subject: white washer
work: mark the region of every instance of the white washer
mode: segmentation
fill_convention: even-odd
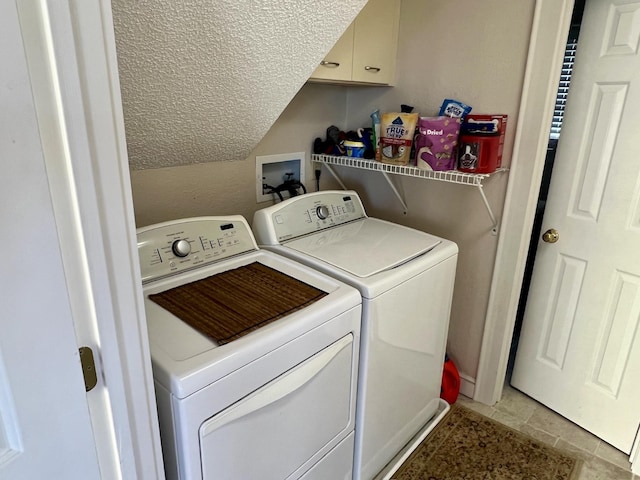
[[[255,213],[252,227],[259,245],[315,268],[357,288],[363,297],[363,308],[354,471],[354,480],[368,480],[383,472],[392,472],[407,455],[416,438],[420,439],[430,431],[448,406],[439,399],[458,249],[455,243],[409,228],[367,216],[359,196],[354,191],[324,191],[295,197]]]
[[[167,478],[195,480],[298,479],[312,480],[351,479],[352,473],[361,300],[355,289],[291,260],[258,248],[247,222],[240,216],[188,218],[138,229],[138,245],[165,466]],[[208,302],[220,302],[220,309],[229,307],[229,294],[237,305],[235,312],[223,314],[223,327],[239,311],[242,318],[262,315],[265,304],[254,300],[289,283],[319,290],[321,298],[295,311],[289,310],[278,319],[228,343],[222,344],[187,324],[173,309],[204,310],[195,316],[207,317],[219,308],[200,308]],[[255,285],[248,281],[226,288],[229,279],[256,267],[284,279]],[[273,294],[274,303],[288,303],[295,295]],[[261,314],[242,312],[244,305],[251,305],[253,300]],[[167,296],[175,303],[160,307],[157,298]],[[198,297],[198,289],[205,291],[209,298]],[[218,285],[224,279],[225,289]]]

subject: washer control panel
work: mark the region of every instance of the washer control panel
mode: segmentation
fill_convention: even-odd
[[[224,217],[200,217],[156,224],[138,229],[137,233],[138,251],[143,283],[156,279],[218,261],[240,254],[259,249],[247,222],[242,216],[226,216]]]
[[[324,191],[297,196],[256,212],[253,221],[253,229],[259,244],[274,245],[294,238],[346,223],[366,217],[363,205],[357,193],[350,191]]]

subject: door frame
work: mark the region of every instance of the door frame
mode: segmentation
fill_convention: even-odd
[[[110,2],[106,0],[21,0],[16,2],[25,50],[58,233],[77,342],[93,348],[99,380],[97,388],[86,394],[102,478],[118,478],[163,479],[164,475],[137,249],[132,198]]]
[[[490,405],[494,404],[501,398],[503,389],[521,289],[548,144],[548,139],[566,43],[575,0],[537,0],[524,79],[508,185],[493,274],[474,394],[474,400]],[[631,452],[632,469],[634,473],[640,473],[640,439],[638,434]]]

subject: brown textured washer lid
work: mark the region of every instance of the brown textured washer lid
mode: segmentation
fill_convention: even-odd
[[[325,296],[325,292],[262,264],[255,262],[238,268],[224,272],[150,296],[151,300],[202,333],[211,337],[221,345],[228,343],[242,336],[309,305]]]

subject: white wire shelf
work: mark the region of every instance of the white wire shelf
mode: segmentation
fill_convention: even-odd
[[[508,171],[506,168],[501,168],[490,174],[474,174],[462,172],[456,170],[444,171],[433,171],[420,169],[412,166],[403,166],[388,164],[373,160],[343,156],[337,156],[318,154],[313,154],[311,158],[313,162],[323,164],[345,190],[346,186],[331,166],[339,166],[380,172],[385,178],[406,212],[408,208],[401,194],[388,176],[390,174],[414,177],[476,187],[480,193],[485,206],[493,224],[492,234],[497,234],[497,222],[483,190],[483,181],[493,175]]]
[[[481,185],[483,180],[497,173],[507,171],[507,169],[501,168],[490,174],[472,174],[455,170],[443,171],[432,171],[420,169],[412,166],[402,166],[387,164],[378,161],[344,156],[336,156],[317,154],[312,154],[312,161],[330,165],[342,166],[389,173],[459,184],[477,186]]]

